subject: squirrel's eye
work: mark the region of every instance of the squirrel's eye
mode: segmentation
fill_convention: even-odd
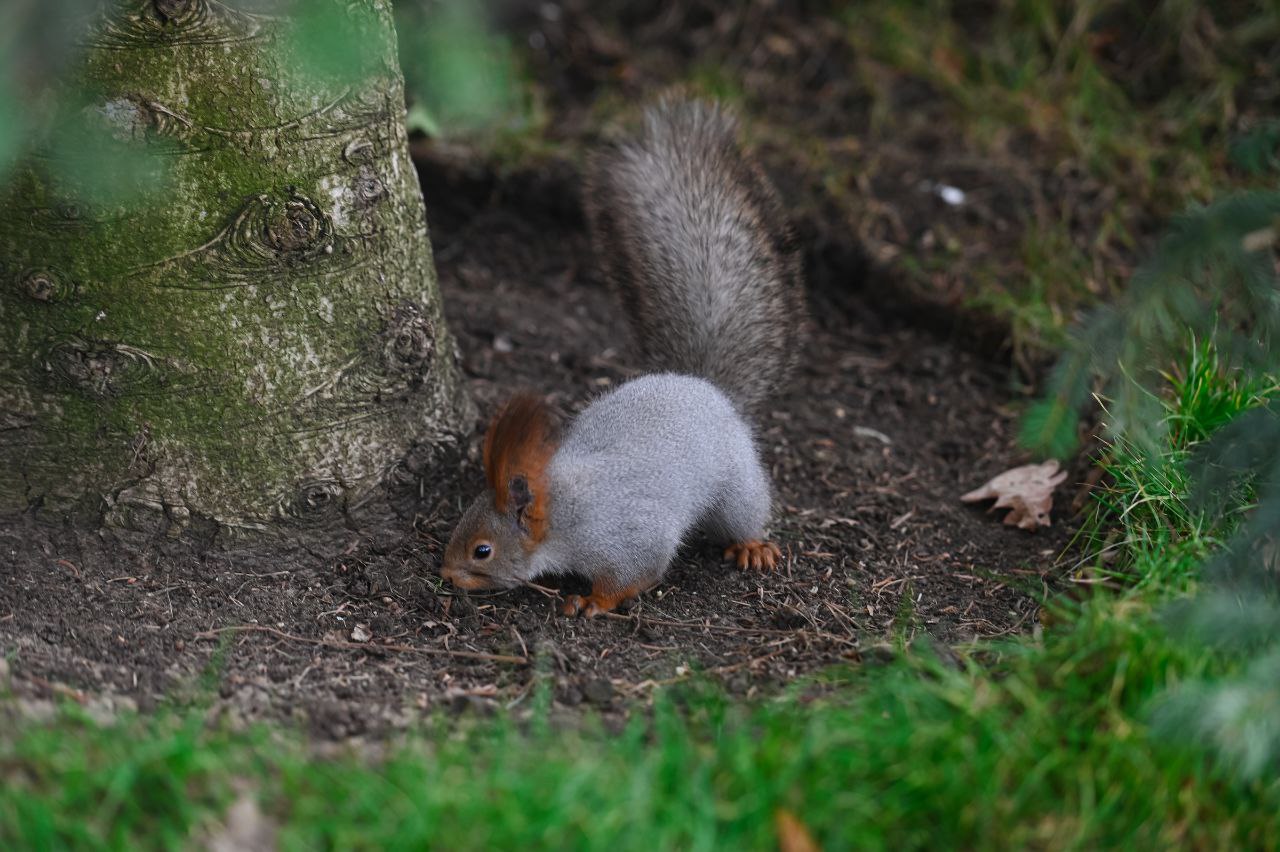
[[[480,544],[475,547],[473,554],[474,558],[479,559],[486,559],[492,554],[492,547],[488,544]]]

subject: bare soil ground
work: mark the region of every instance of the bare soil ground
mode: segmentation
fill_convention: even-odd
[[[693,669],[723,677],[731,688],[750,692],[862,655],[868,645],[925,631],[948,643],[1026,629],[1065,531],[1025,533],[957,500],[959,494],[1021,460],[1014,449],[1004,367],[990,364],[847,294],[840,309],[815,293],[817,328],[794,386],[760,429],[778,491],[777,539],[787,553],[784,567],[774,574],[744,573],[722,564],[712,543],[691,545],[659,589],[626,614],[592,621],[565,619],[538,590],[457,596],[433,575],[452,523],[481,483],[475,438],[458,467],[430,472],[406,516],[352,531],[336,556],[299,544],[288,548],[199,547],[143,534],[50,527],[26,516],[0,526],[0,639],[20,694],[48,697],[109,693],[143,704],[211,686],[233,714],[296,716],[333,737],[404,723],[439,702],[512,701],[526,693],[539,670],[551,673],[557,701],[613,703]],[[587,241],[578,221],[534,217],[500,205],[440,213],[435,230],[437,257],[451,320],[480,409],[487,413],[516,388],[539,388],[571,409],[627,377],[626,324],[610,294],[589,278]],[[442,651],[522,657],[529,662],[456,657]]]
[[[628,612],[589,621],[558,616],[554,589],[574,590],[575,578],[548,578],[548,590],[457,595],[434,574],[452,523],[482,484],[477,451],[483,420],[517,388],[546,392],[569,412],[630,375],[625,317],[595,275],[577,201],[576,171],[563,161],[504,171],[444,146],[415,149],[427,197],[443,295],[480,414],[470,443],[434,464],[393,501],[399,513],[271,546],[173,540],[159,534],[66,529],[29,516],[0,520],[0,649],[10,663],[12,691],[29,704],[67,697],[97,706],[151,706],[170,697],[211,697],[214,710],[237,719],[292,717],[321,735],[337,738],[396,729],[438,706],[481,708],[523,701],[538,679],[549,679],[558,706],[589,704],[618,715],[653,686],[703,671],[742,695],[769,689],[825,667],[859,661],[881,643],[928,634],[947,644],[1027,630],[1068,536],[1065,487],[1058,496],[1058,526],[1033,534],[1007,527],[957,496],[1025,458],[1014,447],[1009,368],[958,342],[972,337],[929,310],[926,323],[909,293],[893,298],[894,280],[869,260],[858,238],[814,205],[802,216],[815,329],[796,380],[759,429],[777,489],[776,539],[786,554],[781,571],[746,574],[721,563],[713,543],[691,543],[661,586]],[[583,103],[567,96],[560,109],[566,127],[586,126]],[[925,167],[937,153],[927,146],[899,153]],[[920,205],[915,184],[903,182],[902,210]],[[785,196],[803,192],[772,168]],[[780,120],[800,115],[793,104],[779,104]]]

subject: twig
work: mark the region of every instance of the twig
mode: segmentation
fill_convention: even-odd
[[[851,635],[856,633],[860,629],[842,608],[835,605],[828,601],[824,601],[824,605],[849,632]]]
[[[310,638],[287,633],[267,626],[247,624],[214,629],[195,634],[195,639],[211,639],[223,633],[236,632],[256,632],[269,634],[285,640],[329,648],[364,651],[383,650],[439,656],[448,656],[458,658],[524,665],[529,664],[529,658],[521,656],[504,655],[393,644],[360,643]]]
[[[72,700],[82,705],[87,703],[88,697],[83,691],[33,675],[27,677],[32,683],[53,693]]]
[[[544,596],[550,598],[554,598],[558,600],[564,600],[556,589],[551,588],[534,583],[530,581],[524,581],[522,585],[538,592]]]
[[[709,670],[711,673],[720,675],[729,674],[744,668],[753,668],[755,665],[773,658],[781,654],[786,650],[786,646],[792,640],[788,640],[782,647],[779,647],[767,654],[733,664],[718,667]]]

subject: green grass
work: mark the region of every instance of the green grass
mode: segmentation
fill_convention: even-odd
[[[1241,775],[1221,758],[1223,730],[1188,727],[1184,698],[1247,674],[1248,658],[1212,650],[1167,628],[1168,608],[1195,590],[1197,565],[1230,531],[1228,522],[1209,523],[1187,504],[1185,460],[1215,428],[1275,395],[1276,387],[1229,370],[1203,345],[1194,345],[1161,399],[1167,427],[1164,451],[1154,458],[1114,446],[1106,459],[1109,481],[1087,531],[1097,558],[1075,571],[1077,593],[1050,602],[1036,636],[963,648],[959,667],[942,664],[923,643],[885,665],[833,670],[770,699],[739,704],[712,685],[695,683],[659,691],[620,732],[608,732],[590,718],[569,727],[548,722],[548,692],[539,688],[531,710],[484,718],[438,718],[373,758],[355,753],[319,758],[297,732],[266,727],[238,733],[205,724],[201,710],[179,708],[102,727],[72,710],[53,723],[12,725],[0,737],[0,848],[125,848],[173,846],[211,835],[233,798],[249,790],[277,826],[284,848],[520,848],[645,849],[776,848],[776,813],[793,813],[826,848],[1274,848],[1280,844],[1280,780],[1267,771]]]
[[[74,718],[3,737],[0,842],[7,848],[162,846],[212,824],[231,800],[233,782],[254,791],[291,848],[750,848],[772,848],[775,810],[794,812],[829,848],[1155,848],[1177,843],[1205,847],[1273,847],[1280,839],[1273,813],[1280,802],[1280,785],[1234,783],[1197,752],[1149,736],[1147,711],[1151,698],[1182,679],[1224,673],[1222,662],[1167,640],[1146,603],[1091,602],[1061,610],[1040,645],[1016,644],[984,650],[985,664],[958,673],[919,656],[860,674],[812,703],[797,695],[738,707],[713,690],[667,692],[616,737],[595,729],[555,732],[538,723],[524,728],[510,719],[440,724],[396,747],[384,760],[316,759],[294,735],[236,734],[203,728],[199,715],[130,720],[106,729]]]
[[[1102,487],[1095,488],[1089,515],[1080,533],[1087,551],[1101,557],[1090,563],[1090,570],[1117,580],[1132,594],[1190,592],[1203,561],[1226,542],[1234,528],[1234,516],[1212,517],[1189,500],[1195,486],[1188,469],[1193,454],[1218,430],[1246,412],[1280,397],[1280,384],[1272,377],[1229,367],[1208,340],[1190,340],[1183,362],[1165,375],[1166,391],[1156,399],[1162,416],[1159,423],[1147,424],[1147,434],[1116,437],[1098,462],[1106,474]],[[1248,506],[1251,495],[1241,494],[1236,503]],[[1154,436],[1158,443],[1156,453],[1145,449]]]

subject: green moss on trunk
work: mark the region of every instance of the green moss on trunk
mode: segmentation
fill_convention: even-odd
[[[0,512],[38,505],[58,513],[85,509],[112,522],[127,522],[136,510],[158,511],[181,523],[195,513],[231,527],[261,527],[279,520],[314,521],[332,517],[376,492],[412,440],[430,443],[449,433],[464,405],[435,279],[421,194],[406,147],[402,88],[389,5],[385,0],[333,1],[329,26],[358,44],[345,75],[310,72],[296,37],[297,21],[240,12],[209,0],[136,0],[112,5],[90,29],[82,67],[57,91],[58,116],[45,145],[9,177],[0,200]],[[95,169],[115,171],[115,195],[102,193]],[[66,145],[75,138],[101,138],[98,149]]]

